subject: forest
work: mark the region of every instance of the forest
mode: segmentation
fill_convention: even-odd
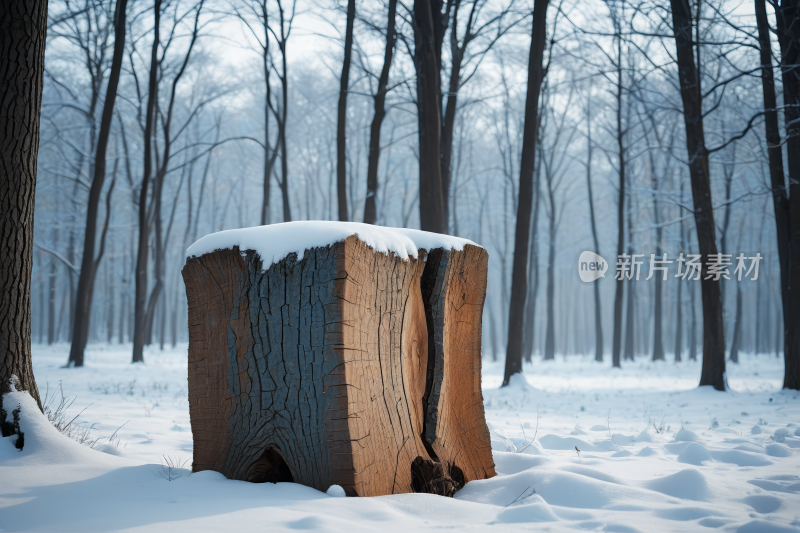
[[[186,249],[202,235],[227,229],[298,220],[346,220],[435,231],[468,238],[489,250],[490,274],[484,316],[484,354],[495,360],[510,357],[506,378],[533,354],[592,354],[617,366],[636,357],[682,360],[706,356],[703,382],[720,388],[725,359],[735,362],[740,352],[786,354],[787,387],[798,388],[798,312],[792,310],[789,279],[799,275],[797,211],[790,191],[798,173],[798,25],[789,2],[785,17],[776,2],[693,1],[689,2],[536,2],[443,0],[430,2],[433,19],[422,23],[417,2],[300,2],[291,0],[115,2],[75,0],[50,2],[42,106],[32,288],[33,338],[39,343],[71,342],[68,364],[81,366],[87,342],[133,343],[132,361],[142,361],[144,345],[172,346],[186,339],[186,299],[180,275]],[[585,287],[574,274],[577,257],[582,250],[593,250],[615,265],[617,255],[643,254],[646,271],[650,255],[727,254],[732,273],[738,253],[763,256],[756,281],[690,281],[677,277],[606,281]],[[430,38],[434,49],[419,49]]]
[[[3,0],[0,11],[0,531],[342,531],[510,530],[800,532],[800,206],[800,1],[790,0]]]

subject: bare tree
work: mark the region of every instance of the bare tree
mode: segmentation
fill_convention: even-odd
[[[279,72],[277,67],[273,67],[280,82],[281,88],[281,101],[274,111],[278,127],[278,141],[280,149],[281,165],[281,177],[280,186],[282,195],[283,215],[284,223],[292,220],[291,210],[289,198],[288,167],[288,158],[286,134],[286,130],[288,115],[288,73],[287,48],[293,25],[296,9],[296,0],[292,0],[291,10],[288,14],[284,8],[284,0],[277,0],[279,29],[270,27],[270,32],[276,40],[281,58],[281,67]]]
[[[344,46],[344,53],[340,84],[337,119],[337,183],[338,213],[340,222],[349,220],[346,190],[347,175],[346,170],[346,134],[347,100],[349,89],[349,74],[352,54],[353,30],[356,11],[356,0],[348,0],[346,12],[346,28]]]
[[[443,0],[415,0],[413,15],[414,37],[414,63],[416,71],[419,149],[419,202],[420,226],[423,231],[447,233],[447,222],[444,218],[444,203],[441,174],[440,158],[441,116],[441,53],[442,43],[447,26],[452,0],[446,0],[446,11],[442,12]]]
[[[265,225],[271,222],[270,212],[271,182],[275,161],[278,155],[277,146],[271,145],[270,134],[270,115],[277,112],[272,103],[271,71],[272,67],[270,51],[271,34],[268,0],[242,0],[243,6],[234,3],[233,9],[236,16],[245,26],[255,41],[260,56],[265,84],[264,119],[264,136],[263,193],[260,224]],[[283,128],[279,128],[279,136],[284,134]],[[201,195],[198,200],[203,200]]]
[[[533,174],[535,166],[535,155],[538,133],[538,107],[542,80],[544,73],[542,66],[546,37],[546,23],[548,0],[535,0],[534,5],[531,44],[529,57],[524,129],[520,167],[519,198],[516,221],[511,297],[509,305],[508,340],[503,386],[508,386],[512,375],[522,372],[523,331],[525,304],[528,291],[528,258],[529,252],[531,215],[533,195]]]
[[[0,432],[5,438],[14,429],[7,426],[3,409],[3,396],[14,388],[19,391],[26,391],[42,406],[32,368],[31,355],[31,284],[35,195],[39,141],[48,5],[47,1],[23,0],[11,0],[0,3],[0,77],[4,81],[4,96],[0,105],[0,131],[6,132],[0,140],[0,243],[3,250],[3,267],[0,271],[0,419]]]
[[[491,13],[485,17],[481,16],[487,4],[487,0],[473,0],[465,23],[463,36],[459,36],[459,13],[463,0],[450,0],[452,4],[452,13],[450,25],[450,56],[451,60],[447,98],[442,119],[440,146],[441,180],[443,207],[443,221],[445,229],[449,229],[453,143],[459,92],[468,81],[472,79],[484,57],[504,34],[520,20],[518,19],[505,24],[513,5],[513,0],[497,12]],[[483,41],[476,52],[468,53],[470,44],[479,39]]]
[[[137,260],[135,270],[134,325],[132,362],[143,362],[143,351],[145,340],[147,290],[147,272],[149,248],[148,197],[153,164],[152,155],[152,145],[158,83],[158,51],[160,35],[160,23],[162,11],[162,0],[154,0],[154,16],[153,41],[151,51],[144,134],[144,151],[143,174],[139,196],[138,212],[138,221],[139,231]]]
[[[671,8],[684,119],[689,167],[694,204],[694,214],[699,248],[703,263],[701,279],[703,310],[703,364],[700,385],[710,385],[719,390],[725,390],[725,344],[723,330],[723,315],[719,280],[710,275],[708,265],[718,257],[715,235],[713,206],[711,196],[708,156],[703,127],[702,94],[699,75],[695,61],[693,30],[694,26],[692,12],[688,0],[671,0]]]
[[[98,267],[104,253],[111,212],[110,200],[114,185],[113,181],[106,195],[106,217],[100,238],[98,254],[95,258],[95,242],[97,238],[97,220],[102,191],[106,175],[106,154],[114,113],[114,109],[125,50],[126,16],[127,0],[117,0],[114,15],[114,50],[101,119],[93,167],[94,173],[89,194],[84,237],[84,247],[78,286],[73,326],[72,343],[68,362],[70,366],[83,366],[85,347],[88,339],[95,280]]]
[[[615,5],[608,4],[614,30],[614,38],[616,46],[616,59],[611,62],[616,69],[616,136],[618,148],[618,160],[619,186],[618,190],[617,257],[621,256],[625,249],[625,231],[624,227],[626,191],[626,159],[625,138],[626,128],[623,128],[623,91],[624,87],[622,59],[622,14],[617,13]],[[622,323],[623,297],[625,284],[624,276],[618,276],[616,282],[612,352],[612,366],[621,367],[620,359],[622,336]],[[632,290],[631,284],[628,291]],[[629,297],[629,302],[633,300]]]
[[[585,107],[587,131],[586,135],[587,141],[587,155],[586,170],[587,192],[592,236],[595,254],[601,255],[596,221],[592,184],[592,163],[593,145],[591,125],[592,125],[592,118],[591,109],[592,103],[591,94],[588,94]],[[595,319],[595,360],[599,362],[603,362],[603,353],[604,345],[603,341],[602,320],[601,304],[599,290],[599,284],[595,283],[593,287],[594,295]]]
[[[386,115],[385,104],[388,91],[389,76],[393,58],[396,41],[396,14],[397,0],[389,0],[383,66],[377,81],[376,91],[373,95],[375,113],[370,128],[367,174],[367,191],[364,209],[364,223],[374,224],[377,219],[376,197],[378,189],[378,174],[381,149],[381,128]]]

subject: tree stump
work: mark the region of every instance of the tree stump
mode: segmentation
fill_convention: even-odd
[[[294,253],[262,270],[262,260],[254,250],[224,249],[187,259],[183,272],[189,308],[189,401],[194,444],[193,471],[215,470],[232,479],[262,482],[294,481],[323,491],[338,483],[348,495],[369,496],[416,492],[451,495],[468,481],[495,476],[481,390],[481,317],[485,296],[488,255],[483,248],[466,244],[462,251],[447,249],[420,250],[418,259],[376,252],[354,235],[332,245],[306,250],[301,261]]]

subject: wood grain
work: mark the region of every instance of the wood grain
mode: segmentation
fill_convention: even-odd
[[[370,496],[421,491],[451,495],[466,481],[494,475],[480,390],[480,321],[486,282],[486,252],[481,248],[443,254],[449,258],[434,274],[425,263],[425,250],[417,260],[377,253],[353,236],[340,243],[305,251],[301,261],[293,254],[264,271],[255,251],[221,250],[188,260],[183,272],[189,305],[189,399],[194,442],[194,471],[216,470],[233,479],[261,482],[293,481],[325,491],[332,484],[342,485],[348,495]],[[429,323],[423,298],[424,272],[437,288],[426,297],[436,309],[434,322],[442,342],[432,344],[439,354],[433,365],[435,380],[431,382]],[[451,385],[464,390],[450,392]]]

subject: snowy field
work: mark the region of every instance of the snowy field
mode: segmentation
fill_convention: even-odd
[[[5,405],[23,404],[24,451],[18,452],[9,438],[0,440],[0,531],[271,531],[294,530],[344,531],[495,530],[646,532],[675,531],[730,531],[771,533],[800,530],[800,393],[781,391],[783,362],[773,356],[741,354],[742,364],[729,366],[730,393],[697,389],[699,362],[655,363],[642,360],[615,371],[584,356],[561,357],[551,362],[536,360],[512,386],[501,390],[502,364],[484,363],[484,396],[498,477],[470,483],[452,499],[420,494],[367,498],[337,498],[296,484],[253,484],[228,480],[213,471],[190,475],[192,444],[186,387],[187,349],[145,352],[146,365],[130,365],[130,348],[90,346],[83,369],[64,369],[69,346],[34,346],[34,370],[42,395],[61,384],[65,396],[77,398],[67,412],[87,428],[95,450],[62,436],[30,408],[30,397],[12,392]]]

